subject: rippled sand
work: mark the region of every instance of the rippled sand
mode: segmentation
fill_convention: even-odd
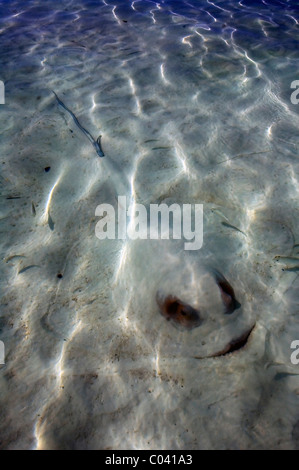
[[[1,78],[5,84],[5,105],[0,106],[1,140],[1,288],[0,339],[5,345],[5,365],[0,366],[1,402],[0,440],[2,449],[294,449],[299,447],[299,365],[291,364],[291,341],[299,339],[298,312],[299,233],[298,220],[298,106],[291,103],[291,83],[298,78],[298,10],[286,1],[165,1],[70,1],[61,7],[61,2],[13,1],[1,5]],[[204,219],[203,247],[197,251],[185,251],[184,240],[100,240],[95,236],[96,206],[107,202],[117,208],[118,195],[148,208],[151,203],[203,204]],[[160,314],[156,301],[156,291],[174,295],[200,311],[203,323],[190,331],[179,331]],[[229,316],[223,313],[220,291],[211,273],[216,269],[231,283],[241,307]],[[66,111],[58,107],[52,89],[96,139],[100,133],[105,156],[102,160]],[[199,359],[219,352],[255,324],[246,346],[231,354],[213,358]]]

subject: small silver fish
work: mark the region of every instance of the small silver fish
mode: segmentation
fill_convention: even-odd
[[[221,222],[222,225],[229,228],[233,229],[241,233],[246,236],[246,234],[238,228],[237,227],[230,224],[226,222]]]
[[[37,265],[31,265],[26,267],[25,267],[21,269],[18,273],[19,274],[21,274],[32,268],[38,267],[39,268],[41,267]]]
[[[278,255],[274,257],[274,260],[277,262],[291,265],[291,266],[299,264],[299,257],[286,256],[282,256]]]
[[[35,217],[36,213],[36,209],[33,201],[31,206],[32,212],[32,213]]]

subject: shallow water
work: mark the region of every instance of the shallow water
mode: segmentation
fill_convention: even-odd
[[[1,293],[0,340],[5,344],[5,364],[0,366],[1,406],[0,440],[2,449],[296,449],[299,445],[298,423],[299,365],[291,364],[291,341],[299,339],[298,310],[299,229],[298,224],[298,105],[291,103],[291,83],[298,78],[298,6],[292,1],[132,1],[94,1],[45,2],[1,1],[1,77],[5,85],[5,104],[0,106],[1,140]],[[185,240],[99,240],[95,234],[97,205],[107,203],[117,208],[117,196],[127,196],[127,204],[142,204],[149,210],[150,204],[203,204],[203,244],[200,250],[184,250]],[[190,330],[179,329],[160,314],[156,299],[157,292],[175,296],[200,311],[202,325]],[[241,307],[228,316],[224,312],[221,292],[212,273],[219,270],[232,286]],[[52,89],[95,139],[101,134],[105,158],[100,158],[67,111],[58,107]],[[246,346],[230,354],[211,358],[254,326]],[[135,223],[132,212],[128,224]]]

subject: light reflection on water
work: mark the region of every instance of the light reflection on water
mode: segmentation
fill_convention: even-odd
[[[0,108],[2,135],[2,177],[1,216],[3,220],[0,337],[5,344],[6,364],[1,367],[1,395],[4,402],[2,448],[116,448],[121,449],[294,448],[298,447],[297,370],[290,362],[290,342],[298,338],[297,305],[298,209],[298,108],[290,102],[291,82],[298,78],[298,11],[290,2],[258,1],[132,1],[81,1],[68,2],[62,9],[61,2],[13,1],[1,3],[2,66],[0,79],[5,82],[6,104]],[[96,205],[107,202],[116,207],[120,194],[133,204],[168,203],[204,204],[204,243],[202,249],[192,253],[183,251],[183,241],[117,240],[98,240],[94,234]],[[178,331],[160,315],[156,302],[156,290],[175,295],[201,311],[203,325],[190,331]],[[232,284],[241,307],[231,315],[224,316],[219,291],[210,269],[219,269]],[[68,114],[57,108],[52,88],[94,136],[101,134],[105,158],[100,160]],[[255,323],[255,329],[247,347],[228,356],[199,360],[194,357],[214,354]]]

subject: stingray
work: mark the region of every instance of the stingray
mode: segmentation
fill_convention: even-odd
[[[182,301],[178,298],[172,295],[169,295],[165,297],[158,292],[156,298],[160,311],[160,313],[178,329],[182,331],[186,330],[190,330],[199,326],[201,322],[200,312],[191,306]]]
[[[194,356],[195,359],[199,359],[214,358],[227,355],[239,350],[245,347],[248,342],[250,336],[255,326],[255,324],[252,326],[241,335],[238,337],[232,340],[221,350],[215,353],[205,356]]]
[[[241,305],[237,300],[235,296],[234,290],[230,284],[226,279],[218,270],[214,269],[213,268],[213,273],[215,277],[216,281],[221,293],[222,300],[225,306],[225,314],[230,314],[241,307]]]
[[[200,315],[200,311],[180,300],[178,297],[171,295],[164,297],[158,291],[156,298],[160,311],[161,315],[165,317],[167,321],[169,321],[178,329],[182,331],[191,330],[199,326],[202,322]],[[227,355],[239,350],[245,347],[255,326],[255,324],[235,339],[233,339],[222,349],[209,355],[203,356],[194,356],[195,359],[199,359],[214,358]]]

